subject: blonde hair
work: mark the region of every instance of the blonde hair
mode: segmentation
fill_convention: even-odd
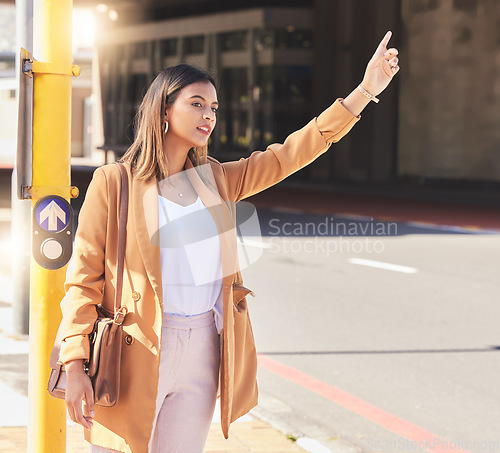
[[[163,152],[164,136],[164,126],[166,119],[166,107],[173,104],[182,88],[193,83],[202,81],[210,82],[217,89],[215,79],[205,70],[186,64],[182,64],[164,69],[152,82],[141,103],[134,120],[135,137],[134,141],[119,161],[130,163],[133,176],[137,179],[148,179],[155,175],[158,180],[163,180],[169,176],[169,163]],[[207,163],[207,145],[202,148],[192,147],[188,153],[188,157],[195,167]]]

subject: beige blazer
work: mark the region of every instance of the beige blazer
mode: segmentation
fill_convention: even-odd
[[[229,424],[257,405],[257,357],[245,296],[252,291],[244,287],[238,263],[235,228],[235,203],[270,187],[307,165],[328,150],[329,146],[347,133],[359,118],[354,116],[338,100],[301,129],[291,134],[283,144],[272,144],[264,151],[256,151],[246,158],[224,164],[209,156],[206,167],[213,176],[212,181],[187,158],[185,167],[192,185],[213,216],[219,232],[223,273],[223,321],[220,376],[221,426],[224,436],[228,438]],[[85,432],[85,438],[91,443],[123,452],[146,453],[154,421],[161,342],[163,303],[161,272],[160,249],[155,243],[154,234],[158,227],[158,204],[155,178],[145,181],[132,179],[129,166],[129,204],[123,292],[123,304],[129,309],[124,324],[124,337],[120,399],[116,406],[109,408],[96,407],[93,428]],[[106,308],[113,310],[118,238],[118,210],[120,195],[120,173],[117,165],[105,165],[95,171],[79,216],[79,224],[75,239],[73,256],[68,267],[65,288],[66,294],[61,303],[63,318],[60,328],[62,343],[60,357],[63,363],[76,359],[87,359],[89,354],[88,336],[96,318],[95,304],[103,303]]]

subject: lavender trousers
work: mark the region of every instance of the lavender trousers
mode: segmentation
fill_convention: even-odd
[[[149,446],[149,453],[202,453],[205,445],[214,412],[219,379],[220,353],[219,336],[216,329],[213,311],[188,317],[164,314],[157,400],[156,405],[156,414]],[[92,445],[90,453],[106,453],[115,451]]]

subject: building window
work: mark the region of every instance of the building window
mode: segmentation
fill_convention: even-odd
[[[177,49],[177,45],[178,41],[175,37],[170,39],[165,39],[160,41],[160,50],[162,57],[176,56],[178,51]]]
[[[273,66],[274,80],[274,100],[276,101],[294,104],[308,102],[312,96],[312,66],[298,66],[288,65],[286,66]]]
[[[292,26],[290,26],[285,29],[275,29],[275,48],[280,49],[312,49],[312,42],[313,34],[312,30],[308,30],[296,29]]]
[[[248,69],[244,67],[236,68],[225,68],[221,70],[219,94],[219,99],[221,106],[219,112],[217,129],[219,128],[221,148],[236,151],[247,150],[250,142],[250,132],[248,128]]]
[[[312,68],[308,66],[281,65],[279,66],[258,66],[256,73],[256,83],[259,90],[255,110],[256,115],[254,136],[256,146],[260,149],[264,149],[271,142],[282,142],[291,132],[304,126],[309,119],[310,103],[312,88]]]
[[[123,106],[124,110],[123,115],[123,119],[124,123],[120,125],[123,134],[121,143],[130,144],[134,138],[134,121],[139,105],[140,105],[148,87],[148,77],[144,74],[131,74],[127,86],[126,99]]]
[[[313,41],[313,34],[312,30],[298,29],[292,26],[286,28],[272,29],[261,29],[256,32],[255,47],[257,51],[262,51],[266,49],[312,49]]]
[[[270,29],[258,29],[255,34],[255,47],[257,51],[262,51],[266,49],[272,49],[274,46],[274,30]]]
[[[205,37],[202,35],[199,36],[185,37],[185,52],[187,55],[202,54],[204,51],[204,45]]]
[[[134,59],[142,59],[148,57],[147,50],[147,43],[145,42],[136,42],[131,44],[131,58]]]
[[[220,45],[221,51],[246,51],[248,46],[247,37],[248,35],[246,31],[236,31],[238,32],[225,33],[220,35]]]

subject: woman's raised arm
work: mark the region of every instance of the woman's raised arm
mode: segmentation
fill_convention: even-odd
[[[387,49],[387,45],[392,33],[389,31],[380,43],[367,66],[362,83],[345,99],[339,99],[317,117],[301,129],[290,134],[283,143],[276,143],[269,145],[265,151],[254,151],[249,157],[234,161],[223,163],[228,190],[228,194],[231,200],[236,202],[259,192],[276,184],[288,176],[309,164],[322,154],[327,151],[331,144],[341,139],[353,126],[360,117],[360,113],[367,104],[374,98],[385,89],[399,69],[396,49]]]

